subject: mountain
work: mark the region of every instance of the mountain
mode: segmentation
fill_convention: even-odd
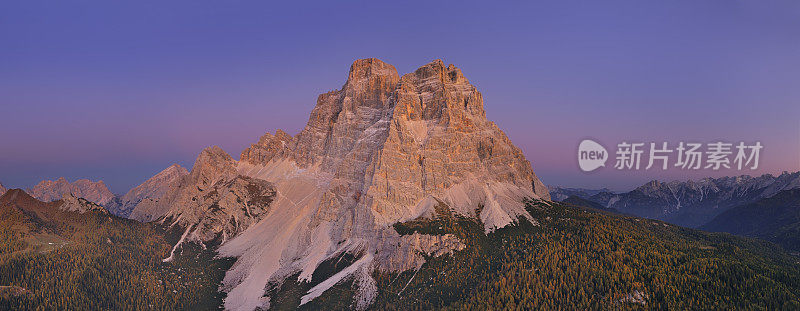
[[[120,203],[111,212],[122,217],[129,217],[137,205],[146,200],[156,200],[161,198],[172,189],[178,186],[181,180],[189,174],[186,169],[177,164],[173,164],[131,190],[119,199]]]
[[[46,202],[60,200],[66,195],[73,195],[90,201],[103,206],[108,206],[116,204],[117,197],[109,191],[103,181],[94,182],[87,179],[80,179],[71,183],[62,177],[55,181],[47,180],[42,181],[29,190],[31,196]]]
[[[107,210],[99,205],[82,198],[78,198],[68,194],[63,199],[49,202],[42,202],[32,197],[20,189],[11,189],[0,197],[0,204],[3,208],[16,210],[28,216],[40,219],[58,219],[63,217],[72,213],[80,214],[88,212],[97,212],[101,214],[108,214]]]
[[[523,202],[525,198],[550,199],[548,190],[538,179],[522,153],[495,124],[486,119],[482,96],[462,74],[460,69],[437,60],[401,77],[394,67],[377,59],[364,59],[353,62],[343,88],[320,95],[305,128],[295,138],[282,131],[265,135],[244,151],[238,162],[217,147],[208,148],[199,155],[189,175],[161,198],[136,206],[130,216],[143,221],[154,220],[171,228],[180,228],[182,238],[174,250],[186,241],[214,245],[221,242],[220,255],[239,258],[223,282],[226,308],[247,310],[270,305],[269,290],[299,272],[295,279],[310,280],[314,272],[324,261],[341,256],[358,256],[358,264],[348,268],[347,275],[358,275],[358,308],[363,309],[375,299],[372,271],[403,271],[419,268],[425,261],[423,254],[445,254],[462,247],[453,235],[436,236],[424,234],[400,235],[391,226],[396,223],[435,215],[435,205],[444,204],[456,214],[481,218],[486,233],[511,224],[521,217],[537,222],[527,213]],[[332,278],[304,299],[310,300],[337,282]]]
[[[605,212],[555,201],[522,153],[485,114],[482,96],[457,67],[436,60],[400,77],[394,67],[374,58],[354,61],[342,88],[320,95],[304,129],[294,137],[280,130],[265,134],[241,153],[238,161],[216,145],[201,151],[188,174],[175,166],[131,194],[129,220],[87,206],[79,208],[64,202],[89,203],[71,194],[62,201],[43,203],[12,189],[0,199],[0,309],[109,309],[206,310],[221,307],[231,310],[294,309],[314,310],[413,309],[651,309],[685,310],[706,309],[800,309],[800,269],[799,260],[767,241],[685,228],[658,221]],[[572,194],[564,201],[604,208],[621,200],[622,194],[601,191],[591,194],[592,202]],[[790,177],[763,182],[763,186],[746,188],[734,180],[714,187],[748,189],[764,195],[792,186]],[[665,185],[658,183],[637,190],[644,197],[662,198]]]
[[[214,146],[203,150],[197,159],[190,173],[178,179],[174,185],[159,198],[144,200],[137,205],[130,215],[132,219],[143,221],[159,220],[172,226],[178,225],[186,229],[179,244],[186,240],[204,243],[211,242],[215,244],[225,242],[265,216],[272,201],[276,195],[274,187],[270,182],[238,174],[236,170],[236,161],[219,147]]]
[[[104,207],[95,203],[82,198],[77,197],[71,194],[68,194],[63,197],[61,201],[63,203],[58,207],[63,210],[80,213],[85,213],[91,211],[95,211],[103,213],[109,213],[109,211]]]
[[[0,183],[0,195],[4,194],[8,189],[4,187],[2,183]]]
[[[148,309],[169,310],[207,310],[216,308],[223,300],[217,289],[225,270],[230,267],[230,260],[214,258],[213,252],[188,248],[172,262],[165,264],[160,260],[169,254],[171,246],[178,239],[165,234],[163,228],[111,215],[94,203],[68,195],[64,201],[41,202],[19,189],[13,189],[0,196],[0,292],[0,310],[144,310]]]
[[[728,232],[734,234],[759,238],[777,243],[785,248],[796,252],[800,251],[800,189],[793,189],[779,192],[773,196],[732,208],[722,213],[700,228],[700,229],[716,232]]]
[[[697,227],[706,223],[716,216],[733,207],[770,197],[784,190],[800,188],[800,172],[791,173],[785,172],[778,176],[767,174],[758,177],[754,177],[745,175],[732,177],[707,178],[696,181],[673,181],[669,182],[651,181],[629,192],[622,193],[600,192],[593,194],[586,192],[572,192],[571,194],[619,211],[623,213],[649,218],[663,220],[676,224],[689,227]]]
[[[612,193],[608,188],[596,189],[573,188],[557,186],[547,186],[552,200],[559,201],[563,201],[572,196],[580,197],[585,199],[600,193]]]

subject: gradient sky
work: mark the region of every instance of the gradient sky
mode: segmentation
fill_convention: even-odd
[[[205,1],[25,1],[0,2],[0,181],[11,187],[30,187],[40,180],[61,177],[103,179],[115,193],[123,193],[174,162],[190,168],[200,149],[217,144],[237,158],[240,151],[264,133],[280,128],[294,135],[302,129],[319,93],[342,87],[352,60],[374,56],[394,65],[402,75],[436,58],[457,65],[484,96],[486,113],[523,150],[541,179],[547,184],[628,189],[652,179],[682,179],[724,175],[774,173],[800,169],[800,1],[561,1],[505,4],[456,1],[327,2]],[[624,140],[655,141],[761,141],[764,147],[759,171],[645,171],[623,172],[605,168],[590,174],[579,172],[575,155],[578,142],[589,136],[610,147]]]

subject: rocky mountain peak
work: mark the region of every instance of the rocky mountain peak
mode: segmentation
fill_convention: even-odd
[[[235,174],[235,161],[231,156],[218,146],[211,146],[202,151],[196,160],[189,176],[195,182],[202,187],[212,184],[226,175]]]
[[[16,206],[26,210],[30,209],[35,210],[48,210],[53,211],[58,209],[69,212],[84,213],[91,211],[95,211],[103,213],[109,212],[103,207],[86,199],[77,197],[71,194],[65,194],[63,198],[50,202],[44,202],[37,199],[21,189],[10,189],[0,197],[0,206]]]
[[[3,195],[7,190],[8,192],[8,189],[4,187],[2,183],[0,183],[0,195]]]
[[[0,205],[5,205],[11,202],[19,202],[30,203],[38,201],[33,197],[21,189],[8,189],[0,198]]]
[[[208,161],[217,163],[224,162],[228,162],[233,161],[232,157],[221,148],[215,145],[206,148],[202,150],[195,163],[196,166],[200,162],[204,162]]]
[[[179,174],[184,172],[188,173],[188,170],[180,165],[176,163],[171,165],[156,175],[164,174],[166,175]]]
[[[294,142],[293,137],[282,130],[278,129],[274,135],[267,133],[262,136],[257,143],[253,144],[241,152],[240,161],[241,161],[253,164],[267,164],[273,157],[286,155],[288,153]]]
[[[377,59],[364,59],[355,61],[351,67],[347,81],[341,89],[323,94],[319,96],[315,107],[312,111],[306,127],[297,135],[292,158],[301,166],[307,166],[315,164],[334,169],[338,166],[344,155],[354,147],[359,137],[369,128],[382,127],[391,113],[393,103],[391,96],[397,85],[399,78],[395,68]]]
[[[634,189],[643,193],[649,193],[655,191],[659,191],[662,187],[668,185],[665,183],[663,183],[657,180],[652,180]]]
[[[143,183],[132,189],[121,198],[119,206],[112,213],[125,217],[129,217],[137,206],[143,201],[147,200],[151,201],[159,199],[176,187],[182,179],[188,176],[189,172],[184,168],[177,164],[173,164],[155,175]]]
[[[387,64],[380,60],[373,58],[356,60],[352,65],[347,80],[339,95],[342,96],[341,109],[347,112],[353,112],[359,107],[384,108],[389,104],[388,98],[391,92],[396,86],[399,80],[399,76],[394,66]]]
[[[47,202],[54,201],[62,199],[66,195],[73,195],[77,197],[84,198],[97,204],[104,205],[113,204],[117,197],[108,189],[103,181],[93,181],[86,179],[80,179],[70,183],[63,176],[55,181],[47,180],[42,181],[31,189],[29,191],[32,196],[42,201]]]
[[[438,79],[444,83],[455,84],[469,84],[469,81],[464,76],[459,68],[452,64],[446,65],[441,59],[437,59],[425,65],[424,65],[413,72],[414,78],[423,79],[433,78]]]
[[[264,287],[300,270],[300,279],[307,280],[321,261],[344,252],[370,254],[358,275],[370,275],[370,270],[375,268],[398,271],[416,268],[426,260],[418,254],[428,253],[433,246],[422,242],[440,239],[443,244],[456,246],[459,242],[453,237],[431,237],[422,235],[412,241],[401,236],[391,228],[394,223],[435,215],[434,207],[441,206],[458,214],[480,219],[487,231],[502,227],[523,216],[536,222],[526,211],[523,201],[527,199],[549,199],[548,190],[534,174],[531,165],[520,151],[496,125],[485,118],[482,96],[457,67],[437,60],[399,78],[394,67],[376,59],[355,60],[341,89],[320,95],[305,128],[293,138],[267,134],[244,151],[236,168],[240,174],[274,185],[275,196],[264,218],[219,248],[221,255],[239,257],[240,263],[226,275],[227,309],[269,308],[268,300],[264,300]]]
[[[366,59],[359,59],[354,61],[350,68],[346,85],[347,84],[352,84],[360,82],[364,80],[374,80],[382,78],[396,81],[399,77],[399,76],[395,67],[376,58],[368,58]]]
[[[434,120],[443,125],[452,126],[459,130],[475,126],[475,119],[485,119],[482,95],[464,76],[460,70],[453,65],[445,66],[441,60],[437,60],[421,67],[412,73],[404,75],[401,79],[401,83],[396,93],[398,105],[395,112],[404,115],[411,120]]]
[[[235,161],[218,146],[207,148],[200,153],[190,173],[161,198],[142,201],[131,214],[133,218],[147,221],[156,219],[182,231],[182,239],[197,242],[222,241],[219,251],[222,256],[239,257],[237,264],[226,274],[223,289],[228,292],[225,308],[232,309],[270,308],[264,289],[300,271],[299,279],[308,281],[321,262],[345,253],[364,255],[359,266],[349,269],[364,277],[357,285],[368,306],[372,269],[403,271],[420,267],[426,258],[421,254],[446,253],[458,248],[459,240],[453,235],[437,236],[417,234],[413,237],[401,236],[392,226],[397,223],[437,215],[436,208],[480,220],[487,232],[505,226],[523,217],[537,223],[524,207],[526,199],[550,199],[548,190],[534,174],[531,165],[522,153],[495,124],[486,119],[481,95],[455,66],[436,60],[400,77],[393,66],[374,58],[355,60],[341,89],[320,95],[304,129],[294,137],[280,131],[265,134],[241,153],[240,161]]]

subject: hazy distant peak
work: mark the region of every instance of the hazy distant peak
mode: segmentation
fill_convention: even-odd
[[[48,180],[42,181],[29,190],[32,196],[42,201],[48,202],[62,199],[66,195],[73,195],[101,205],[112,204],[116,197],[107,187],[103,181],[93,181],[86,179],[79,179],[74,182],[70,183],[63,176],[54,181]]]

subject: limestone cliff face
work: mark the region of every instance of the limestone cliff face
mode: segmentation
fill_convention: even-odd
[[[371,138],[363,135],[367,129],[377,130],[390,117],[391,107],[390,97],[397,84],[399,77],[395,68],[377,59],[364,59],[355,61],[350,70],[347,81],[341,90],[320,95],[316,106],[312,111],[307,126],[297,135],[296,144],[293,149],[292,158],[301,166],[317,165],[327,172],[335,172],[342,168],[342,161],[356,146],[361,138]]]
[[[488,231],[507,225],[522,216],[536,222],[524,209],[523,199],[549,199],[548,191],[536,176],[522,153],[495,124],[486,119],[482,95],[455,66],[436,60],[400,78],[394,67],[376,59],[364,59],[353,62],[346,82],[341,89],[320,95],[305,128],[293,138],[281,132],[266,135],[243,153],[237,169],[240,174],[273,182],[277,195],[266,217],[221,247],[221,254],[240,258],[227,275],[222,288],[228,292],[226,308],[246,310],[269,306],[269,297],[263,296],[267,284],[277,284],[290,275],[300,272],[300,280],[307,280],[321,261],[345,252],[367,253],[350,271],[361,288],[359,302],[370,302],[369,270],[376,269],[399,271],[417,268],[424,262],[423,254],[441,254],[460,249],[460,242],[453,236],[400,235],[392,229],[392,224],[420,217],[434,217],[434,207],[441,204],[456,213],[480,219]],[[326,288],[314,288],[303,300],[311,299]]]
[[[521,188],[530,189],[541,198],[550,199],[546,188],[536,177],[529,163],[519,149],[513,146],[505,134],[493,123],[486,119],[481,95],[462,74],[460,70],[452,65],[446,67],[441,61],[437,60],[420,68],[411,74],[404,75],[394,94],[394,107],[387,137],[383,146],[380,160],[373,175],[372,185],[365,192],[373,198],[372,208],[379,214],[386,215],[390,222],[409,212],[407,207],[414,206],[426,194],[440,194],[454,186],[469,180],[491,181],[512,184]]]
[[[261,137],[257,143],[253,144],[242,152],[240,157],[240,161],[247,162],[253,164],[260,164],[265,165],[271,161],[275,157],[283,157],[289,152],[290,148],[293,144],[293,138],[285,132],[281,130],[277,130],[275,135],[267,133]]]
[[[49,202],[59,200],[68,195],[73,195],[76,197],[82,198],[103,206],[115,204],[116,197],[106,186],[102,180],[96,182],[85,179],[80,179],[71,183],[62,177],[55,181],[48,180],[42,181],[28,191],[30,195],[37,199],[45,202]]]
[[[184,229],[186,239],[201,242],[221,239],[220,255],[239,258],[226,275],[222,289],[228,293],[225,308],[236,310],[268,309],[271,300],[265,293],[288,277],[299,273],[300,281],[308,281],[320,263],[343,253],[362,254],[361,258],[337,275],[354,279],[359,291],[355,308],[366,308],[375,296],[372,270],[400,271],[420,268],[426,255],[436,256],[461,249],[464,245],[455,236],[414,234],[401,236],[391,225],[421,217],[437,217],[436,209],[479,219],[487,232],[508,225],[522,216],[537,224],[524,207],[525,199],[550,199],[547,189],[538,179],[522,153],[495,124],[486,119],[482,96],[457,67],[436,60],[400,78],[394,67],[377,59],[363,59],[354,62],[341,89],[320,95],[305,128],[294,137],[280,130],[273,135],[268,133],[242,152],[239,162],[217,147],[208,148],[199,155],[192,170],[161,198],[142,200],[130,216],[143,221],[157,220]],[[331,279],[315,287],[302,298],[303,303],[313,299],[337,282]]]

